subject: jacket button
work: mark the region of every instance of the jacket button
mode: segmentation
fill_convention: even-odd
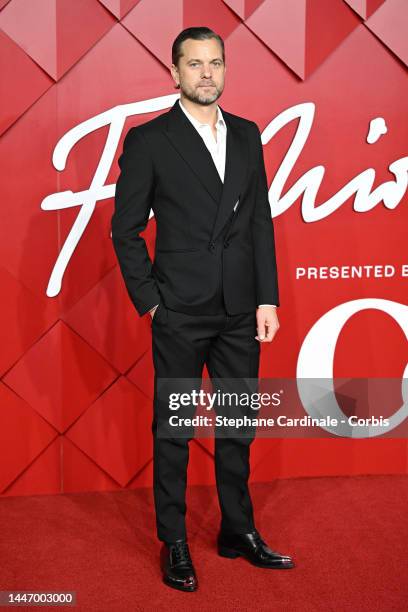
[[[214,243],[213,241],[209,243],[209,246],[210,250],[214,250],[215,248],[215,241]]]
[[[225,241],[224,244],[224,248],[228,248],[228,247],[230,243],[227,241]]]

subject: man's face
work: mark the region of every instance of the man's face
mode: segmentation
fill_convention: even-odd
[[[226,68],[222,58],[222,49],[217,39],[199,40],[187,39],[182,44],[181,49],[183,54],[179,60],[178,69],[173,64],[171,69],[174,80],[180,84],[180,90],[186,98],[195,103],[203,105],[209,105],[216,101],[222,93],[224,88],[224,80]]]

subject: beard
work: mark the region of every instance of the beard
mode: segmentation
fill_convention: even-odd
[[[184,96],[189,100],[194,103],[206,106],[213,104],[221,95],[223,90],[223,87],[220,89],[215,86],[210,90],[206,92],[203,87],[194,88],[185,88],[180,84],[180,88]]]

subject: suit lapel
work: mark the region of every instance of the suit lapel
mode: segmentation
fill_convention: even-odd
[[[226,161],[223,188],[215,221],[212,234],[212,240],[215,240],[230,216],[239,197],[245,181],[249,165],[248,154],[248,146],[247,137],[245,132],[237,122],[232,119],[234,118],[220,106],[221,111],[227,126],[226,151]]]
[[[220,178],[211,156],[203,140],[189,120],[185,115],[176,100],[172,108],[168,114],[168,118],[166,134],[177,151],[184,159],[201,182],[203,186],[215,201],[218,205],[223,189],[223,184]]]
[[[167,127],[165,132],[171,143],[185,160],[201,182],[203,186],[218,205],[211,239],[215,240],[231,214],[239,196],[248,168],[248,144],[245,132],[233,119],[229,114],[220,107],[227,127],[225,177],[222,183],[212,157],[203,140],[182,110],[177,99],[173,106],[168,113]]]

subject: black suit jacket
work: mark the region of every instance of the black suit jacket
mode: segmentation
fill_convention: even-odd
[[[111,222],[113,244],[130,298],[140,316],[162,300],[167,308],[190,314],[215,314],[220,312],[220,294],[223,298],[229,314],[248,313],[262,303],[279,305],[274,233],[260,133],[256,123],[227,112],[220,106],[227,128],[225,177],[222,183],[207,146],[176,101],[169,111],[127,132],[118,162],[121,170],[116,187],[114,212]],[[157,228],[154,263],[150,259],[144,239],[140,235],[147,225],[151,208],[154,212]]]

